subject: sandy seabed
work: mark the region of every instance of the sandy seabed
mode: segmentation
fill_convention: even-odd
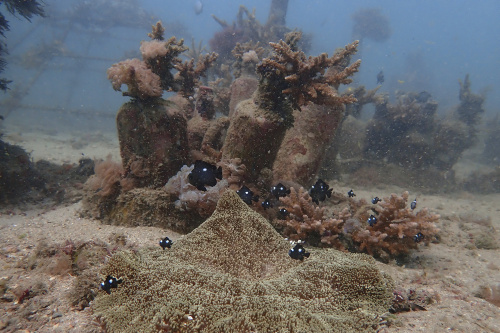
[[[411,196],[418,196],[418,205],[440,214],[440,242],[429,246],[421,246],[404,266],[397,262],[379,263],[379,268],[393,277],[398,289],[409,293],[413,291],[431,296],[432,304],[425,305],[425,309],[399,313],[387,317],[389,326],[381,325],[380,332],[500,332],[500,255],[498,231],[500,227],[500,194],[479,195],[462,192],[443,195],[428,195],[409,191]],[[139,227],[129,228],[102,224],[98,221],[80,217],[80,201],[73,204],[33,206],[26,205],[0,209],[0,295],[0,332],[100,332],[102,328],[93,320],[90,308],[78,309],[71,305],[69,298],[76,275],[48,269],[32,268],[27,264],[41,242],[51,246],[64,246],[68,240],[77,243],[90,242],[113,245],[111,241],[116,235],[125,235],[127,246],[136,247],[155,244],[166,235],[175,241],[180,235],[170,231],[152,227]],[[8,142],[21,145],[36,159],[43,158],[56,163],[76,163],[82,155],[93,158],[104,158],[110,153],[116,161],[119,155],[117,140],[98,133],[73,136],[49,135],[22,135],[12,132],[6,134],[4,138]],[[356,189],[357,198],[369,199],[375,195],[382,197],[394,193],[401,194],[405,189],[381,185],[373,188]],[[346,193],[350,188],[347,184],[333,190]],[[28,289],[29,293],[23,297],[23,292]]]

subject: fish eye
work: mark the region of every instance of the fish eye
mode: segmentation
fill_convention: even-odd
[[[203,168],[202,171],[206,172],[207,170],[207,168]]]

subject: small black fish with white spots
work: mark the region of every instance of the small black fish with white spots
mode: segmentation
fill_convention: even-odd
[[[379,197],[375,196],[377,197],[372,198],[371,202],[373,203],[371,204],[376,204],[381,201],[382,201]]]
[[[222,168],[208,163],[200,160],[196,160],[194,166],[194,168],[188,176],[189,183],[197,188],[198,190],[205,191],[207,190],[205,186],[215,186],[217,183],[217,179],[222,180]]]
[[[351,190],[347,192],[349,198],[351,198],[355,196],[356,196],[356,195],[352,189]]]
[[[281,208],[281,210],[280,208],[277,215],[278,219],[283,220],[290,215],[289,211],[285,208]]]
[[[418,233],[413,237],[414,241],[414,242],[419,243],[426,237],[420,232]]]
[[[170,247],[174,244],[173,243],[168,237],[165,237],[165,238],[159,241],[159,245],[161,246],[164,251],[165,249],[166,248],[172,248]]]
[[[330,198],[331,197],[332,189],[328,187],[330,186],[320,179],[318,179],[318,180],[311,188],[309,192],[313,202],[314,202],[319,205],[319,201],[323,201],[327,198],[326,197]]]
[[[301,244],[297,244],[291,249],[290,249],[288,253],[291,258],[294,259],[303,261],[304,257],[308,258],[310,255],[310,253],[305,251],[305,250]]]
[[[290,189],[287,189],[283,184],[279,183],[277,185],[272,187],[271,189],[271,193],[277,198],[275,199],[279,199],[279,197],[284,197],[289,194],[290,194]]]
[[[263,201],[262,202],[261,204],[264,209],[265,210],[269,208],[272,208],[273,206],[273,205],[270,200],[271,199],[267,199]]]
[[[250,205],[252,204],[252,200],[256,202],[258,201],[259,197],[260,196],[256,196],[252,195],[254,194],[248,187],[244,186],[243,186],[239,189],[241,190],[235,191],[246,204]]]
[[[414,201],[411,202],[410,207],[413,211],[416,207],[417,205],[417,200],[415,197]]]
[[[111,294],[110,293],[111,288],[117,288],[118,286],[118,284],[122,283],[122,279],[116,279],[116,278],[109,275],[108,275],[104,281],[100,285],[101,289],[107,293],[107,294]]]
[[[367,219],[367,223],[371,226],[369,227],[373,227],[377,222],[377,218],[373,215],[370,215],[371,216]]]

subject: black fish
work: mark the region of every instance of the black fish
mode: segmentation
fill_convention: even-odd
[[[385,79],[383,71],[382,70],[377,74],[376,79],[377,77],[377,84],[381,84],[384,83]]]
[[[416,234],[413,238],[416,243],[420,243],[424,238],[425,236],[420,232]]]
[[[313,202],[314,202],[319,205],[319,201],[323,201],[327,198],[326,197],[330,198],[331,197],[332,189],[328,188],[330,186],[320,179],[318,179],[318,181],[311,188],[309,192]]]
[[[168,237],[165,237],[165,238],[159,241],[159,245],[163,248],[163,250],[166,248],[172,248],[170,247],[174,244],[173,243]]]
[[[252,204],[252,200],[256,202],[258,201],[259,196],[254,196],[252,191],[247,187],[245,186],[243,186],[239,189],[241,190],[235,191],[246,204],[250,205]]]
[[[376,204],[381,201],[383,201],[378,197],[377,196],[375,197],[371,200],[372,204]]]
[[[411,202],[410,207],[413,211],[415,209],[417,205],[417,201],[415,197],[415,200]]]
[[[351,198],[357,195],[353,192],[352,188],[351,190],[347,192],[349,198]]]
[[[371,216],[367,219],[367,223],[372,227],[377,223],[377,218],[373,215],[369,215]]]
[[[272,187],[271,189],[271,193],[277,198],[275,199],[279,199],[279,197],[284,197],[289,194],[290,194],[290,190],[286,188],[283,184],[279,183],[277,185]]]
[[[117,288],[118,286],[118,284],[122,283],[122,279],[116,279],[116,278],[109,275],[108,275],[104,281],[100,285],[101,289],[110,294],[111,287],[112,288]]]
[[[273,206],[269,199],[265,199],[267,200],[264,200],[261,204],[264,209],[270,208],[274,207]]]
[[[286,218],[290,214],[288,210],[284,208],[281,208],[278,212],[278,219],[282,220]]]
[[[291,258],[294,259],[299,260],[303,260],[305,256],[306,257],[308,258],[310,255],[310,253],[305,251],[305,250],[301,244],[297,244],[291,249],[290,249],[288,253]]]
[[[205,191],[207,190],[205,186],[214,186],[218,183],[216,179],[222,179],[222,168],[208,163],[200,160],[197,160],[195,163],[194,168],[188,176],[189,183],[197,188],[198,190]]]

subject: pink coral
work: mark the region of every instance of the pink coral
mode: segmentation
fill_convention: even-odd
[[[152,72],[143,61],[135,58],[133,59],[128,59],[112,65],[107,71],[108,78],[111,82],[114,89],[120,91],[122,85],[126,84],[129,90],[123,93],[124,96],[129,96],[141,99],[145,99],[149,97],[158,97],[162,95],[162,89],[160,85],[160,77]]]

